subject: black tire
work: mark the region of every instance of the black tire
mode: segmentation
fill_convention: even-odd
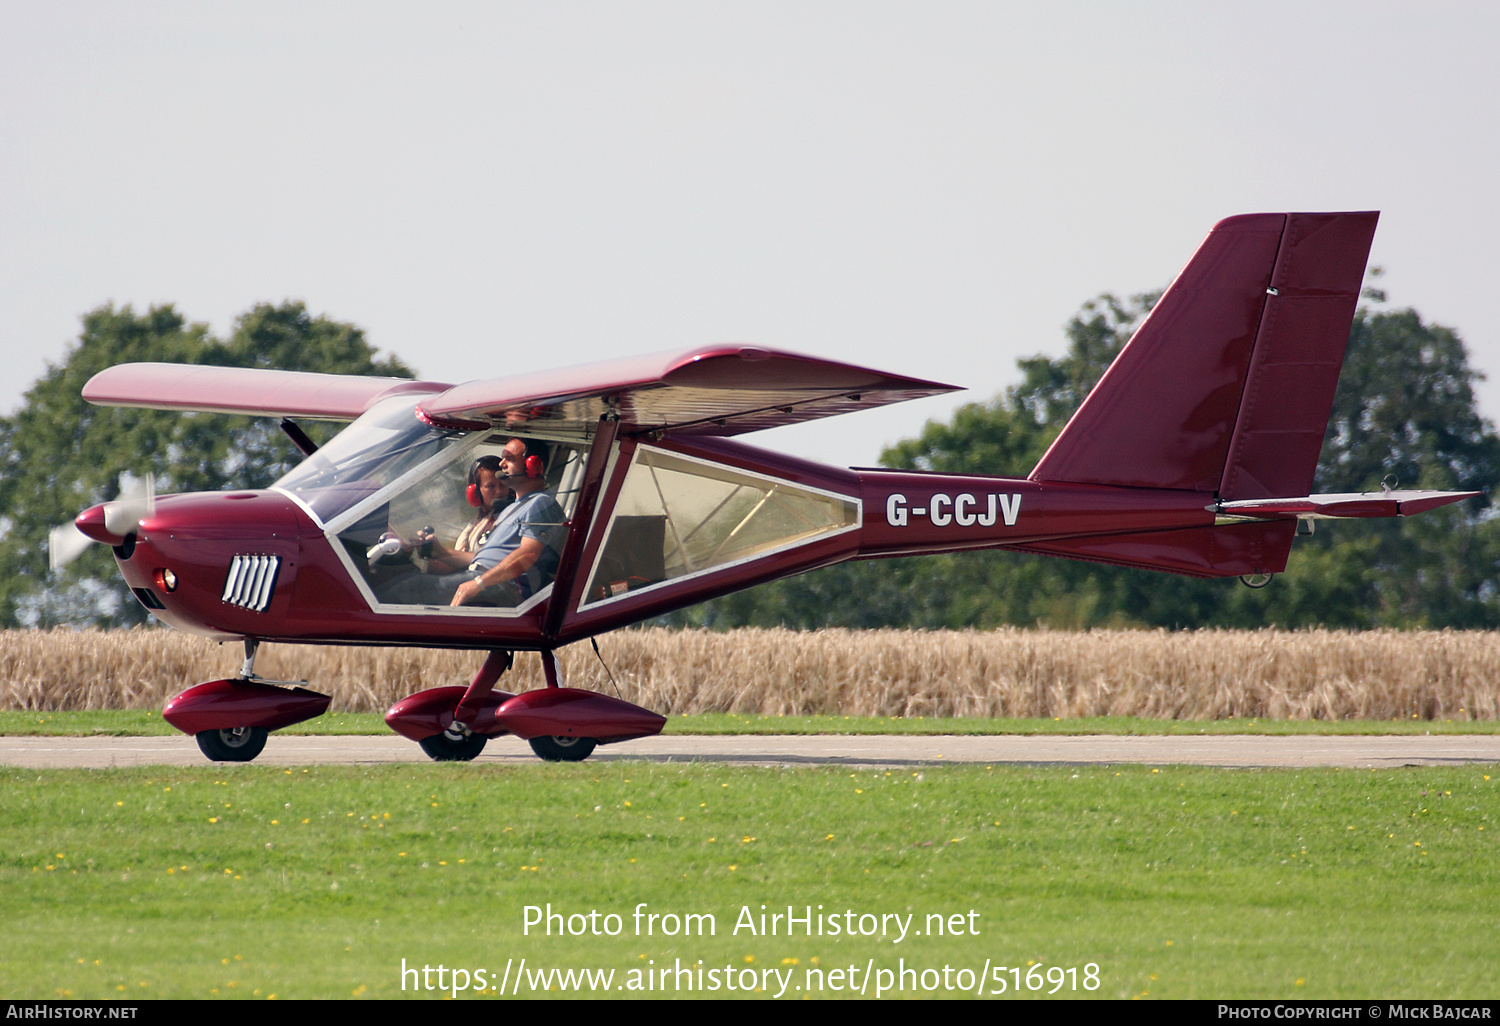
[[[576,762],[585,760],[594,750],[598,742],[592,738],[561,736],[539,736],[530,739],[529,743],[535,754],[544,760],[555,762]]]
[[[218,762],[248,762],[256,758],[265,747],[269,731],[262,727],[240,728],[202,731],[195,735],[199,748],[208,759]]]
[[[485,735],[471,734],[457,741],[452,740],[446,733],[440,732],[420,740],[419,744],[427,755],[435,761],[443,762],[452,761],[470,761],[479,755],[486,745],[488,739]]]

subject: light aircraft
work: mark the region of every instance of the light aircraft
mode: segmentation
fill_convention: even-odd
[[[437,760],[472,760],[490,738],[514,733],[546,760],[583,760],[597,746],[659,733],[664,717],[614,697],[563,685],[553,652],[560,647],[730,592],[849,559],[999,548],[1256,583],[1283,570],[1298,526],[1316,518],[1410,516],[1478,493],[1419,491],[1310,495],[1377,213],[1246,214],[1219,222],[1026,478],[836,468],[745,445],[734,436],[956,390],[952,386],[771,349],[733,343],[462,384],[203,366],[124,363],[94,376],[82,393],[91,404],[274,416],[307,458],[267,490],[182,494],[96,505],[75,521],[82,534],[113,547],[122,574],[140,602],[165,624],[216,639],[244,641],[245,659],[239,675],[198,685],[171,699],[163,715],[214,760],[250,761],[263,749],[268,732],[324,713],[331,699],[296,682],[267,681],[253,672],[259,642],[451,647],[488,653],[470,685],[428,689],[397,702],[385,719]],[[479,494],[511,492],[511,549],[468,549],[447,542],[504,500]],[[548,686],[516,695],[495,689],[517,651],[539,651]],[[295,423],[299,418],[353,421],[321,449]]]

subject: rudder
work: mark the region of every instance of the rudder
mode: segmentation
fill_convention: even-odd
[[[1289,215],[1267,297],[1218,492],[1224,501],[1308,495],[1312,487],[1378,216],[1375,212]]]

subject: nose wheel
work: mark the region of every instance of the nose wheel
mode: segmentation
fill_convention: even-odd
[[[194,735],[198,745],[205,757],[217,762],[249,762],[260,754],[266,743],[268,732],[265,727],[239,727],[235,728],[202,731]]]

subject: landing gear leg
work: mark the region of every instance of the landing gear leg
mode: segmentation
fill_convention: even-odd
[[[452,722],[440,733],[421,739],[419,743],[425,753],[435,761],[469,761],[478,756],[487,743],[487,736],[473,733],[470,724],[499,679],[513,664],[513,652],[501,650],[492,650],[454,710]]]
[[[448,730],[451,737],[465,736],[469,731],[469,724],[485,699],[491,694],[497,681],[513,664],[513,652],[492,649],[488,654],[484,663],[454,710],[454,719]]]
[[[200,731],[194,736],[201,751],[208,759],[218,762],[249,762],[256,758],[264,749],[269,731],[262,727],[237,727],[225,729]],[[240,673],[241,680],[254,680],[254,663],[260,639],[247,637],[243,641],[245,656]]]
[[[576,762],[585,760],[594,750],[597,745],[597,739],[565,735],[551,736],[542,735],[530,739],[529,743],[536,755],[544,760],[552,762]],[[544,649],[540,652],[547,688],[560,688],[561,682],[553,650]]]
[[[247,680],[254,680],[254,664],[259,645],[259,639],[247,637],[243,641],[245,656],[240,673],[241,678]]]

